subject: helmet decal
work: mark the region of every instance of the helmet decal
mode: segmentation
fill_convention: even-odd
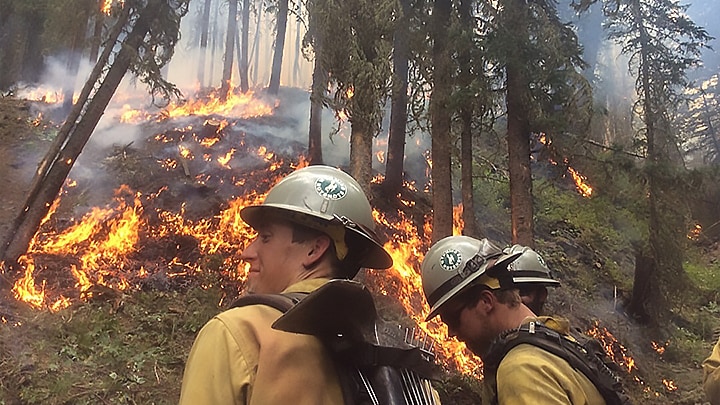
[[[440,265],[444,270],[449,271],[453,271],[457,269],[460,265],[462,260],[462,256],[460,252],[454,249],[449,249],[444,252],[439,259]]]
[[[324,198],[330,200],[339,200],[345,197],[347,193],[347,187],[344,182],[335,177],[329,176],[319,176],[315,182],[315,191]]]
[[[537,254],[537,259],[540,264],[544,267],[548,267],[544,260],[540,254]]]
[[[518,259],[517,259],[509,264],[508,263],[507,270],[510,271],[515,271],[519,270],[516,263],[517,263]]]

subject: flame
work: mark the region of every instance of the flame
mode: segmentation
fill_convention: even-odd
[[[114,0],[103,0],[100,11],[104,14],[106,15],[110,15],[112,8]],[[118,0],[117,4],[118,3],[120,8],[124,7],[125,0]]]
[[[592,195],[593,189],[586,181],[587,179],[586,177],[578,173],[575,169],[568,165],[568,171],[571,175],[576,185],[577,191],[584,197],[589,197]]]
[[[628,355],[627,350],[622,344],[620,344],[610,331],[603,327],[599,327],[599,322],[595,321],[593,327],[586,332],[586,334],[598,340],[603,346],[607,354],[614,362],[625,369],[629,373],[637,370],[634,359]]]
[[[273,107],[267,104],[254,97],[254,93],[250,91],[246,93],[236,93],[231,89],[224,100],[215,92],[210,93],[205,99],[197,100],[189,100],[181,104],[175,103],[171,103],[162,113],[162,118],[170,118],[193,115],[209,115],[216,114],[241,118],[247,118],[271,115],[277,103]]]
[[[456,206],[453,207],[453,236],[461,235],[464,228],[464,221],[462,217],[463,213],[463,207],[462,202]]]
[[[454,338],[449,338],[447,326],[436,318],[425,322],[425,318],[429,312],[429,308],[422,292],[422,285],[419,266],[424,257],[424,253],[431,243],[429,237],[431,233],[420,234],[416,225],[400,211],[396,213],[398,218],[389,218],[378,210],[373,210],[373,216],[377,223],[389,229],[394,238],[383,245],[393,258],[394,267],[383,272],[377,271],[370,272],[381,295],[389,295],[397,299],[405,309],[408,316],[429,336],[437,343],[433,347],[439,360],[448,367],[462,372],[481,377],[481,360],[470,352],[465,345]],[[422,228],[428,230],[429,216]]]
[[[587,198],[591,197],[593,192],[593,188],[587,182],[587,177],[579,173],[572,167],[568,165],[568,159],[564,157],[563,161],[575,184],[577,190],[582,196]],[[550,146],[552,144],[552,140],[544,133],[539,133],[536,140],[546,146]],[[554,165],[558,165],[557,161],[550,159],[550,163]]]

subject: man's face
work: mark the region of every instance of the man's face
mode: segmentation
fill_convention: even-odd
[[[537,315],[543,315],[543,308],[547,300],[548,292],[546,287],[542,285],[538,285],[525,288],[521,288],[520,291],[521,298],[523,303],[529,308]]]
[[[493,328],[490,315],[483,310],[482,302],[478,302],[475,306],[470,306],[464,305],[456,300],[455,302],[451,299],[443,308],[440,312],[440,316],[442,320],[448,327],[448,333],[450,337],[455,337],[462,342],[476,355],[481,356],[486,352],[496,335]]]
[[[308,256],[308,252],[312,249],[310,242],[293,242],[293,228],[288,222],[270,220],[257,228],[258,236],[241,254],[241,259],[250,264],[247,280],[248,293],[280,293],[299,279],[300,275],[304,272],[303,261]]]

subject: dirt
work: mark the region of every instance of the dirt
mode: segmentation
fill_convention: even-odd
[[[549,302],[550,312],[570,314],[571,321],[583,331],[590,329],[597,318],[601,320],[601,327],[611,330],[616,341],[613,349],[619,357],[626,355],[635,362],[635,368],[624,374],[626,384],[631,390],[636,403],[701,404],[703,396],[700,387],[701,371],[696,359],[668,362],[651,346],[650,341],[659,341],[656,332],[639,327],[624,315],[620,306],[623,297],[614,296],[616,290],[611,286],[598,286],[592,293],[570,284],[553,292]],[[91,158],[85,157],[85,163],[92,173],[80,191],[76,191],[74,204],[67,212],[68,216],[87,210],[99,201],[108,199],[118,183],[130,183],[134,188],[154,192],[167,186],[165,204],[175,204],[185,200],[187,212],[200,214],[215,211],[235,190],[222,183],[199,184],[182,175],[169,177],[160,172],[138,171],[137,167],[150,167],[139,163],[146,159],[163,160],[167,151],[159,144],[145,149],[142,143],[132,143],[122,146],[115,145],[99,151]],[[44,134],[49,132],[33,125],[36,112],[31,102],[0,98],[0,187],[3,197],[0,207],[0,240],[5,240],[13,220],[20,209],[36,167],[51,143]],[[592,255],[579,249],[573,252],[573,246],[559,244],[554,248],[566,250],[571,261],[569,267],[587,261]],[[299,146],[280,139],[273,141],[271,135],[265,135],[262,142],[274,142],[278,148],[283,147],[288,155],[296,156]],[[243,181],[254,184],[269,180],[261,174],[246,176]],[[633,268],[628,257],[619,264],[628,272]],[[186,170],[194,173],[203,172],[204,168],[190,165]],[[97,176],[102,171],[118,177],[111,182],[106,176]],[[167,131],[168,136],[181,136],[182,132]],[[146,248],[162,250],[163,245]]]

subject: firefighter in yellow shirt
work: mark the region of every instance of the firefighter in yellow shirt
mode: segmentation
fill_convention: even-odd
[[[249,264],[247,290],[249,294],[309,293],[335,278],[352,278],[361,267],[384,269],[392,266],[392,259],[376,238],[370,204],[358,183],[343,171],[325,166],[310,166],[293,172],[272,188],[262,204],[244,208],[240,213],[241,217],[258,232],[258,237],[242,252],[242,259]],[[227,310],[212,318],[197,335],[185,367],[180,397],[180,405],[267,404],[321,404],[336,405],[343,402],[343,394],[332,360],[320,341],[312,336],[288,333],[270,328],[273,322],[281,316],[281,312],[266,305],[248,305]]]
[[[714,348],[711,354],[702,364],[704,373],[703,386],[707,398],[712,405],[720,405],[720,338],[714,347]]]
[[[595,384],[563,358],[534,344],[521,343],[501,354],[494,370],[488,370],[488,363],[496,353],[491,350],[499,339],[521,329],[539,333],[543,331],[558,336],[567,333],[568,325],[565,320],[547,317],[539,318],[522,302],[507,266],[520,256],[521,252],[499,255],[497,246],[485,239],[479,240],[465,236],[451,236],[438,241],[428,251],[422,264],[422,280],[424,293],[431,308],[428,320],[438,315],[448,327],[450,336],[455,336],[486,363],[483,403],[507,405],[524,404],[576,404],[601,405],[606,403]]]

